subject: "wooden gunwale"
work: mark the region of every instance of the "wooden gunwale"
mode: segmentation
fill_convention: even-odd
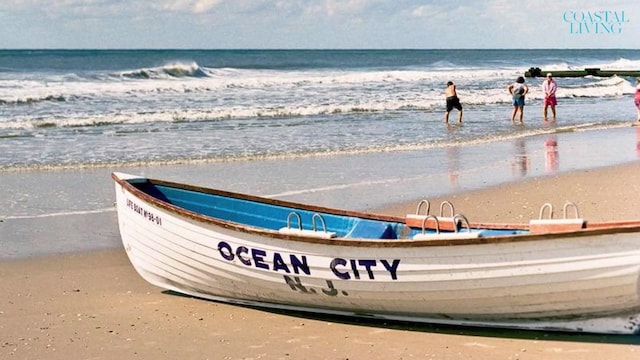
[[[155,206],[171,213],[203,223],[217,226],[236,231],[273,238],[306,243],[321,244],[336,246],[350,246],[376,248],[411,248],[415,247],[472,245],[506,243],[529,241],[555,240],[559,238],[577,238],[592,236],[640,232],[640,221],[616,221],[588,224],[587,228],[573,231],[550,233],[505,235],[463,239],[427,240],[397,239],[360,239],[343,238],[323,239],[281,234],[276,231],[267,230],[248,226],[200,214],[171,204],[149,195],[113,173],[111,178],[123,188],[135,196]],[[250,201],[254,201],[269,205],[297,208],[308,211],[375,220],[403,223],[405,219],[398,216],[368,213],[324,207],[250,195],[162,180],[146,178],[139,179],[154,185],[172,187],[178,189],[199,192]],[[528,230],[528,224],[469,223],[472,228]]]

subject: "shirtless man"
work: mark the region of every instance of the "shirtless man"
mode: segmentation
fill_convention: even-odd
[[[455,108],[459,111],[458,123],[462,123],[462,119],[463,113],[462,106],[459,99],[457,95],[456,88],[452,81],[447,82],[447,87],[445,91],[446,101],[445,123],[449,124],[449,114],[452,109]]]

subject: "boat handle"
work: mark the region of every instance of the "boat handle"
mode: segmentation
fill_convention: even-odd
[[[324,219],[321,214],[317,213],[314,213],[312,217],[312,222],[313,230],[316,231],[317,231],[316,220],[316,218],[320,219],[321,225],[322,223],[323,230],[326,234],[327,231],[326,226]]]
[[[426,205],[426,210],[425,215],[428,215],[430,211],[430,203],[428,200],[424,199],[418,203],[418,205],[416,211],[416,215],[419,215],[422,205]]]
[[[576,204],[572,202],[568,201],[564,204],[564,206],[563,211],[565,219],[567,219],[567,211],[569,207],[573,207],[575,215],[575,218],[578,219],[580,218],[578,208]]]
[[[547,208],[549,209],[549,219],[552,219],[553,217],[553,207],[550,203],[546,203],[542,205],[542,206],[539,213],[539,219],[542,220],[543,218],[544,213]]]
[[[438,234],[440,233],[439,222],[438,218],[436,216],[428,214],[422,221],[422,233],[424,236],[425,232],[426,224],[427,220],[431,218],[434,219],[435,223],[435,226],[436,234]]]
[[[297,218],[298,224],[298,230],[302,230],[302,227],[301,218],[299,214],[295,212],[290,212],[287,218],[287,228],[291,228],[291,217],[294,216]]]
[[[445,216],[443,215],[444,211],[444,207],[447,206],[449,207],[450,211],[450,217],[453,217],[454,215],[454,207],[452,203],[448,201],[443,201],[440,206],[440,216]]]

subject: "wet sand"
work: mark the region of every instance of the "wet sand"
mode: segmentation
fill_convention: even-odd
[[[625,220],[640,219],[640,161],[623,165],[578,171],[550,176],[528,178],[522,181],[483,189],[430,198],[431,213],[438,215],[442,201],[448,201],[453,204],[456,213],[463,213],[471,222],[527,222],[531,219],[539,218],[541,206],[547,203],[552,205],[555,218],[562,218],[564,205],[569,201],[577,206],[579,216],[589,221]],[[418,202],[398,204],[379,209],[381,211],[399,214],[415,213],[417,209]],[[569,207],[567,217],[575,217],[574,207]]]
[[[574,334],[419,325],[396,322],[362,321],[341,317],[316,317],[306,314],[274,312],[195,299],[167,292],[148,284],[137,275],[129,263],[123,250],[115,249],[6,261],[0,262],[0,283],[4,290],[0,294],[0,358],[5,359],[290,359],[567,359],[640,359],[640,335],[628,336]],[[530,178],[520,182],[446,196],[455,206],[457,212],[462,212],[472,221],[508,221],[524,222],[537,217],[541,205],[550,201],[559,212],[567,199],[578,204],[581,217],[590,220],[622,220],[640,217],[640,161],[626,165]],[[401,215],[414,212],[419,198],[386,207],[377,210]],[[118,241],[116,232],[108,235],[114,241]],[[439,204],[441,198],[432,198],[432,204]],[[41,238],[47,229],[39,229]]]

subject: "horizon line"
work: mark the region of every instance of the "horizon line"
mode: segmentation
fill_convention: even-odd
[[[34,48],[26,47],[24,48],[0,48],[0,51],[43,51],[47,50],[54,51],[75,51],[80,50],[103,51],[149,51],[153,50],[176,51],[391,51],[415,51],[438,50],[504,50],[508,51],[519,50],[628,50],[637,51],[640,49],[634,48],[620,48],[614,47],[608,48],[604,47],[596,48],[586,48],[582,47],[574,48],[569,47],[563,48],[470,48],[437,48],[439,47],[431,48],[174,48],[170,47],[146,48],[143,47],[139,48],[92,48],[70,47],[52,47]]]

